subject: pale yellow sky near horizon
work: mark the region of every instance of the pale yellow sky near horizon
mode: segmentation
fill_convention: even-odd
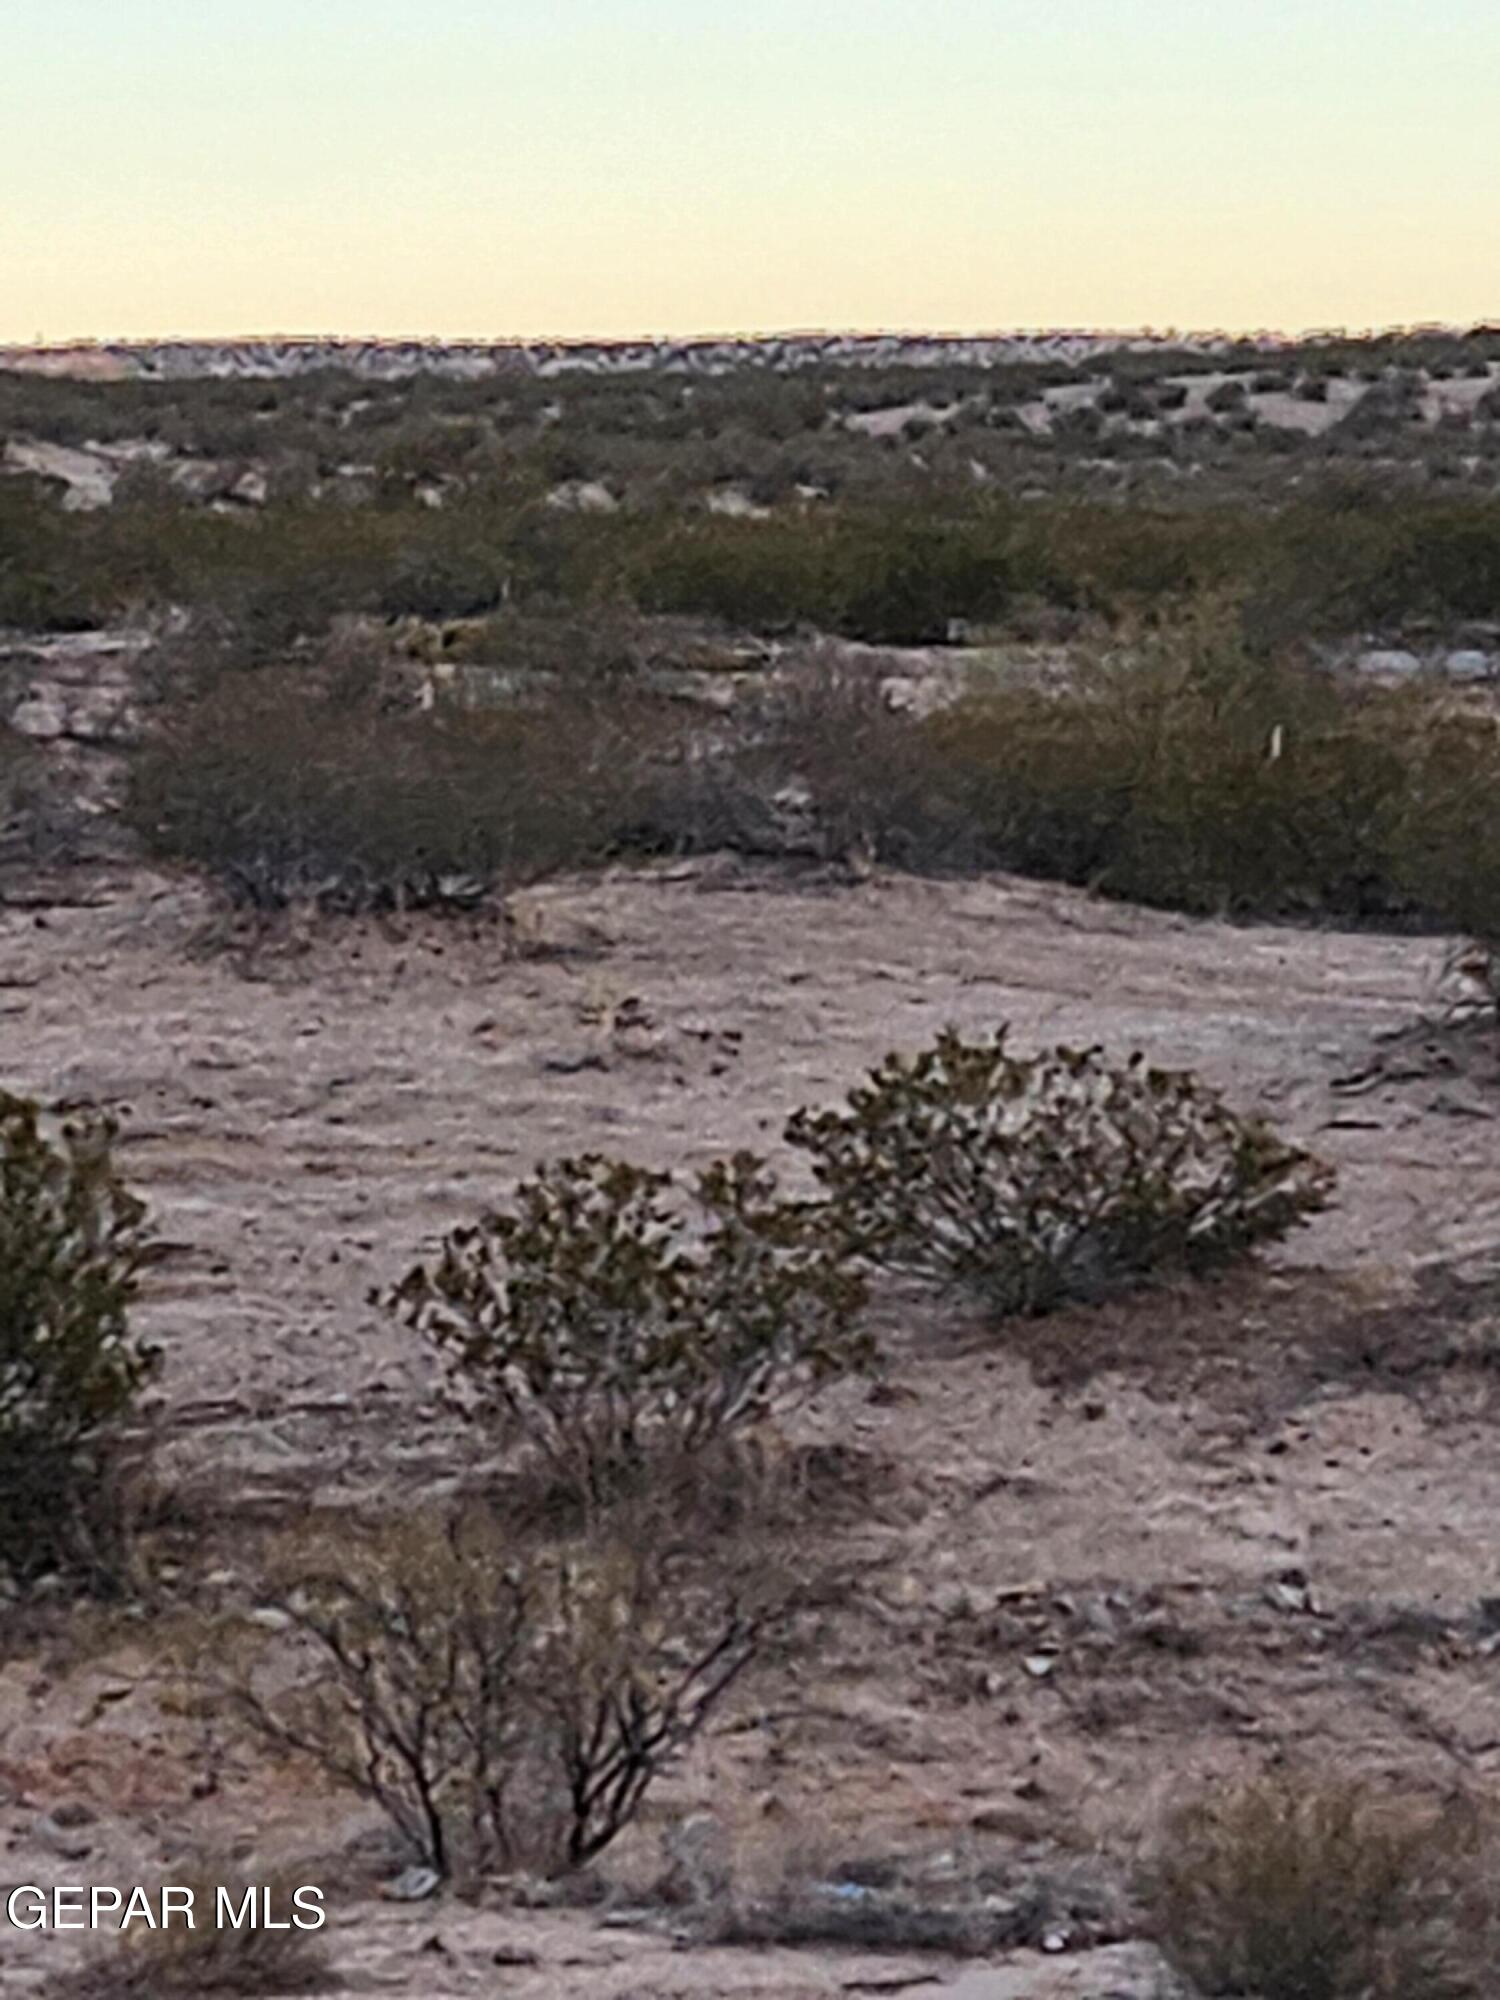
[[[1500,4],[1472,0],[1076,0],[1067,8],[994,0],[764,0],[744,12],[683,0],[261,0],[252,13],[234,0],[7,0],[5,47],[13,101],[0,132],[0,341],[293,334],[535,338],[873,328],[961,331],[1056,326],[1282,329],[1500,320],[1500,127],[1491,105],[1500,72]]]

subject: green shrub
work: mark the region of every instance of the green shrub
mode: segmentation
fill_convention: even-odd
[[[264,1600],[283,1629],[268,1635],[264,1623],[219,1635],[211,1681],[264,1740],[312,1759],[325,1773],[379,1805],[417,1859],[466,1887],[498,1868],[577,1869],[595,1858],[635,1818],[650,1787],[700,1730],[756,1654],[769,1619],[769,1596],[756,1579],[733,1575],[709,1580],[642,1517],[609,1536],[524,1549],[506,1539],[491,1516],[471,1510],[327,1539],[320,1548],[283,1550]]]
[[[591,1155],[546,1166],[516,1190],[512,1206],[451,1232],[434,1267],[415,1266],[394,1293],[392,1304],[446,1355],[483,1415],[510,1420],[562,1478],[592,1501],[607,1497],[656,1450],[693,1453],[767,1413],[800,1387],[862,1362],[868,1350],[854,1323],[864,1295],[859,1280],[840,1265],[814,1211],[778,1200],[771,1176],[753,1156],[739,1154],[706,1168],[686,1192],[670,1175]]]
[[[1360,702],[1316,669],[1253,657],[1223,622],[1211,616],[1149,634],[1130,647],[1084,664],[1061,694],[1019,686],[972,698],[922,725],[932,760],[947,770],[953,811],[967,829],[972,859],[1088,885],[1110,895],[1201,912],[1283,914],[1319,910],[1358,915],[1389,908],[1399,894],[1391,878],[1390,841],[1402,790],[1404,726],[1395,703]]]
[[[1489,712],[1438,712],[1410,731],[1407,747],[1408,778],[1393,844],[1395,872],[1403,886],[1419,906],[1441,916],[1446,924],[1477,939],[1492,950],[1500,946],[1500,742]]]
[[[1492,1989],[1500,1916],[1493,1884],[1493,1839],[1472,1807],[1438,1809],[1366,1784],[1312,1781],[1290,1774],[1223,1790],[1173,1815],[1147,1888],[1157,1933],[1174,1963],[1210,1996],[1255,1994],[1262,2000],[1478,2000]]]
[[[1387,615],[1422,613],[1442,618],[1488,619],[1500,615],[1500,505],[1458,501],[1434,502],[1400,522],[1395,545],[1375,588]]]
[[[785,1137],[809,1153],[833,1220],[857,1255],[879,1266],[969,1288],[1002,1314],[1038,1314],[1070,1298],[1095,1298],[1163,1270],[1209,1271],[1284,1235],[1326,1205],[1332,1171],[1282,1140],[1263,1122],[1234,1113],[1192,1073],[1157,1070],[1138,1055],[1114,1066],[1096,1049],[1057,1048],[1030,1059],[1010,1054],[1003,1027],[990,1042],[966,1043],[951,1029],[915,1057],[889,1056],[839,1111],[795,1113]]]
[[[802,624],[871,642],[894,644],[942,643],[953,619],[990,619],[1002,609],[1011,591],[1006,518],[983,506],[963,514],[894,509],[852,509],[814,518],[761,521],[714,520],[657,526],[637,540],[628,585],[643,610],[702,614],[755,630],[784,630]]]
[[[48,1575],[65,1574],[96,1585],[111,1582],[123,1557],[116,1491],[120,1442],[138,1394],[157,1368],[157,1351],[130,1334],[129,1309],[147,1242],[143,1207],[118,1178],[111,1151],[116,1128],[106,1119],[76,1119],[49,1133],[36,1103],[0,1092],[0,1571],[13,1589],[24,1590]]]

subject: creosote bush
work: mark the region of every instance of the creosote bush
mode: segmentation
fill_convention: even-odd
[[[1285,1774],[1215,1793],[1172,1816],[1145,1886],[1157,1936],[1176,1965],[1208,1996],[1257,1995],[1259,2000],[1477,2000],[1491,1991],[1500,1929],[1500,1898],[1494,1889],[1494,1830],[1470,1802],[1440,1807],[1372,1786]]]
[[[835,1220],[854,1252],[878,1266],[968,1287],[1001,1314],[1041,1314],[1069,1298],[1096,1298],[1155,1272],[1211,1270],[1284,1235],[1327,1203],[1332,1171],[1280,1138],[1263,1121],[1234,1114],[1195,1074],[1154,1068],[1138,1055],[1114,1065],[1099,1050],[1058,1047],[1032,1058],[1013,1055],[1003,1027],[988,1041],[966,1042],[951,1028],[916,1056],[890,1055],[839,1111],[795,1113],[785,1136],[808,1153]]]
[[[158,1352],[130,1332],[129,1309],[148,1240],[143,1206],[120,1180],[111,1152],[116,1127],[106,1119],[78,1118],[50,1129],[37,1103],[0,1091],[0,1573],[13,1589],[24,1590],[47,1575],[61,1574],[97,1584],[107,1583],[121,1558],[118,1479],[121,1439],[139,1392],[157,1368]]]
[[[651,1784],[694,1739],[756,1654],[774,1605],[754,1576],[730,1569],[710,1577],[642,1513],[618,1517],[602,1536],[525,1545],[505,1535],[492,1514],[469,1508],[285,1550],[266,1602],[281,1614],[281,1630],[241,1629],[232,1668],[214,1667],[214,1679],[252,1729],[273,1746],[301,1755],[381,1808],[416,1858],[463,1886],[498,1868],[578,1869],[592,1860],[634,1819]]]
[[[546,1165],[516,1190],[512,1203],[450,1233],[435,1264],[414,1266],[392,1295],[392,1305],[447,1356],[481,1416],[508,1418],[570,1488],[595,1501],[637,1473],[651,1453],[693,1454],[768,1413],[800,1387],[861,1363],[869,1349],[856,1324],[864,1286],[837,1255],[818,1208],[782,1201],[763,1163],[746,1153],[713,1163],[686,1186],[674,1175],[591,1154]]]

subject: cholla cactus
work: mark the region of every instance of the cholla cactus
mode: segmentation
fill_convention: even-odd
[[[796,1113],[786,1130],[790,1142],[805,1149],[851,1247],[872,1264],[972,1287],[1003,1313],[1042,1313],[1069,1296],[1095,1296],[1160,1267],[1205,1270],[1283,1235],[1327,1203],[1332,1170],[1285,1143],[1262,1121],[1237,1115],[1191,1073],[1155,1069],[1135,1054],[1122,1067],[1108,1063],[1099,1049],[1058,1048],[1029,1059],[1008,1052],[1004,1027],[989,1042],[966,1043],[952,1029],[916,1057],[889,1056],[842,1111]]]

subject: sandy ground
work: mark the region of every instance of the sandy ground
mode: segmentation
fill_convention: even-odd
[[[684,1816],[712,1813],[737,1857],[792,1856],[813,1877],[848,1855],[898,1852],[977,1871],[1057,1856],[1115,1882],[1179,1788],[1286,1756],[1435,1785],[1493,1786],[1500,1771],[1500,1695],[1491,1658],[1499,1582],[1488,1536],[1500,1499],[1491,1249],[1500,1242],[1497,1050],[1483,1034],[1440,1026],[1442,942],[1218,925],[1098,903],[1080,893],[1013,881],[837,883],[711,860],[548,887],[523,912],[524,953],[498,925],[370,924],[262,946],[218,931],[201,891],[170,878],[116,875],[80,906],[0,908],[0,1074],[14,1087],[121,1116],[124,1164],[150,1201],[168,1252],[151,1273],[140,1320],[168,1349],[162,1396],[170,1466],[186,1487],[266,1498],[415,1491],[450,1468],[453,1437],[427,1357],[367,1297],[543,1156],[588,1149],[685,1164],[741,1144],[782,1157],[780,1127],[795,1106],[833,1102],[889,1049],[1009,1021],[1017,1042],[1088,1041],[1194,1068],[1337,1163],[1340,1202],[1260,1272],[1053,1318],[1003,1340],[964,1312],[891,1293],[878,1302],[885,1375],[831,1391],[798,1425],[834,1481],[820,1534],[855,1585],[841,1591],[764,1688],[675,1776],[622,1861],[627,1875]],[[1058,1890],[1059,1955],[1013,1958],[970,1987],[953,1960],[781,1948],[676,1948],[660,1930],[602,1928],[596,1915],[352,1904],[334,1935],[346,1977],[409,1995],[492,1991],[496,1948],[536,1954],[504,1987],[524,1999],[907,1990],[977,1999],[1145,1992],[1154,1966]],[[200,1836],[337,1856],[367,1819],[222,1751],[209,1749],[132,1677],[132,1649],[114,1640],[98,1656],[41,1674],[26,1657],[0,1670],[0,1797],[14,1880],[56,1880],[60,1864],[36,1818],[80,1798],[93,1816],[88,1867],[152,1866]],[[67,1947],[2,1934],[0,1978],[19,1992]]]

